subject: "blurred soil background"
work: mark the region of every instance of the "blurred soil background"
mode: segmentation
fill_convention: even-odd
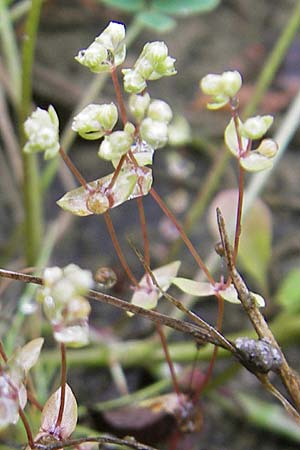
[[[168,44],[170,55],[176,58],[177,75],[151,83],[149,90],[152,97],[166,100],[176,114],[183,114],[191,125],[192,140],[190,144],[176,149],[165,148],[156,152],[154,164],[154,187],[167,202],[178,218],[182,221],[198,194],[222,144],[223,131],[229,119],[229,111],[210,112],[205,109],[206,100],[199,91],[199,79],[208,73],[237,69],[243,74],[244,86],[241,92],[241,109],[245,106],[253,94],[255,82],[267,57],[289,17],[295,2],[291,0],[223,0],[218,8],[207,14],[177,19],[176,29],[163,34],[147,30],[142,31],[128,51],[125,67],[133,64],[145,41],[163,40]],[[107,24],[110,20],[121,21],[129,27],[133,17],[110,8],[95,0],[51,0],[44,4],[38,40],[34,78],[34,95],[37,106],[46,107],[52,103],[58,112],[62,128],[67,122],[79,98],[92,80],[92,74],[73,60],[79,49],[86,48]],[[299,149],[300,137],[298,133],[270,180],[262,197],[273,213],[273,256],[268,275],[270,300],[280,279],[290,268],[300,266],[300,185],[299,181],[300,167]],[[299,445],[265,430],[260,430],[243,420],[243,416],[229,414],[224,407],[211,397],[205,396],[199,404],[205,419],[201,431],[181,438],[178,449],[225,450],[254,450],[297,449]],[[111,293],[127,300],[130,296],[129,285],[121,269],[101,215],[73,219],[51,256],[51,264],[63,265],[73,262],[93,271],[102,266],[112,267],[118,275],[118,281]],[[274,132],[300,85],[300,43],[298,37],[291,47],[272,85],[256,113],[275,114]],[[117,335],[118,339],[141,338],[151,333],[152,325],[135,317],[131,322],[120,311],[101,305],[93,305],[93,326],[98,339],[110,339]],[[87,405],[94,401],[107,400],[119,395],[116,391],[108,370],[93,367],[70,369],[69,377],[80,402]],[[136,204],[132,200],[113,210],[111,215],[128,260],[138,278],[144,271],[128,243],[128,237],[141,249],[142,241]],[[149,196],[144,201],[151,244],[153,267],[167,259],[169,249],[176,237],[174,229]],[[98,178],[111,171],[110,166],[97,158],[97,143],[76,139],[69,154],[88,181]],[[232,380],[221,388],[225,397],[236,389],[270,401],[269,396],[262,391],[256,379],[243,369]],[[63,168],[46,196],[47,221],[54,219],[60,210],[54,203],[72,185]],[[212,250],[215,242],[208,232],[205,214],[191,232],[192,239],[204,259]],[[131,392],[147,385],[153,377],[146,366],[125,368]],[[243,314],[237,307],[225,304],[225,332],[237,331],[248,326]],[[195,263],[187,252],[181,250],[175,257],[183,260],[181,275],[192,278],[196,270]],[[216,321],[216,304],[210,299],[197,305],[198,312],[212,323]],[[234,162],[230,162],[218,189],[236,187],[236,173]],[[286,349],[290,364],[298,371],[300,355],[297,341]],[[116,101],[111,83],[109,81],[95,102]],[[216,374],[220,374],[232,364],[233,360],[217,363]],[[2,240],[10,226],[9,213],[2,220]],[[165,416],[153,428],[174,427],[174,422],[167,423]],[[271,319],[277,312],[268,302],[267,315]],[[200,362],[200,370],[207,369],[207,362]],[[99,427],[103,418],[93,416]],[[164,448],[162,443],[151,442],[160,449]],[[143,435],[154,433],[151,427]]]

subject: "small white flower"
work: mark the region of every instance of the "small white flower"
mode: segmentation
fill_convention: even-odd
[[[154,120],[163,122],[167,124],[170,122],[173,116],[172,110],[169,105],[165,102],[161,100],[152,100],[150,104],[148,109],[147,116]]]
[[[24,125],[24,129],[28,140],[23,149],[24,153],[45,152],[44,157],[46,159],[50,159],[57,155],[60,147],[59,140],[59,123],[57,115],[52,105],[50,105],[47,111],[40,108],[37,108],[25,122]]]
[[[146,141],[153,149],[157,149],[165,146],[168,140],[168,127],[166,123],[154,120],[148,117],[141,122],[140,132],[142,139]]]
[[[72,125],[72,130],[78,132],[78,134],[82,137],[86,139],[93,140],[101,138],[106,132],[111,131],[114,127],[118,119],[118,112],[117,108],[113,102],[109,104],[104,104],[100,105],[96,104],[91,104],[86,107],[78,114],[74,117]]]

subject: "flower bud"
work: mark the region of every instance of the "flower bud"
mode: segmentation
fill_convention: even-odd
[[[171,120],[173,116],[173,114],[171,109],[169,105],[165,102],[161,100],[152,100],[150,104],[148,110],[147,116],[156,121],[160,121],[165,123],[168,124]]]
[[[243,125],[241,131],[243,135],[253,140],[258,139],[265,135],[265,134],[272,124],[273,122],[273,117],[269,115],[264,115],[266,116],[258,116],[247,119]]]
[[[157,41],[156,42],[148,43],[145,45],[139,57],[134,66],[135,70],[146,80],[155,80],[165,76],[171,76],[177,73],[174,66],[175,59],[169,56],[168,55],[168,49],[165,43]]]
[[[104,30],[95,40],[95,42],[97,42],[101,43],[104,47],[112,52],[116,52],[115,51],[123,42],[125,38],[125,25],[117,22],[110,22],[109,24]]]
[[[74,59],[84,66],[88,67],[93,73],[98,73],[108,71],[111,69],[111,65],[108,60],[108,52],[106,48],[101,44],[97,42],[93,42],[86,50],[81,50]]]
[[[82,137],[86,139],[93,140],[98,139],[103,136],[106,132],[111,131],[115,125],[118,119],[118,112],[117,107],[112,103],[109,104],[105,104],[99,105],[95,104],[91,104],[84,108],[79,114],[74,117],[72,125],[72,129],[77,132]]]
[[[256,150],[258,153],[268,158],[272,158],[275,157],[278,151],[278,146],[276,142],[274,140],[270,139],[264,139]]]
[[[125,29],[124,25],[116,22],[111,22],[108,26],[95,40],[86,50],[81,50],[75,58],[79,63],[89,68],[93,72],[97,73],[109,71],[111,70],[113,66],[117,66],[123,63],[126,55],[126,48],[124,40],[125,38]]]
[[[105,137],[101,144],[99,148],[98,155],[101,159],[111,160],[114,158],[120,157],[126,153],[130,148],[133,142],[133,136],[125,131],[116,131],[110,135]]]
[[[145,95],[140,95],[132,94],[129,99],[129,107],[130,111],[136,120],[139,122],[145,117],[147,109],[148,109],[150,102],[150,95],[147,93],[143,94]]]
[[[154,120],[149,117],[142,121],[140,129],[140,133],[143,140],[144,140],[154,149],[160,148],[165,146],[168,140],[168,128],[166,123]]]
[[[240,89],[242,85],[242,78],[239,72],[237,71],[226,71],[221,75],[223,87],[223,94],[228,96],[229,97],[234,97]]]
[[[222,80],[221,76],[216,74],[207,74],[200,82],[200,87],[204,94],[209,95],[216,96],[221,94],[223,89]]]
[[[37,108],[25,122],[24,125],[24,129],[28,140],[23,149],[24,153],[33,153],[41,151],[45,152],[44,157],[46,159],[50,159],[57,155],[60,147],[58,133],[59,123],[57,115],[52,105],[50,105],[47,111],[40,108]]]
[[[124,86],[125,91],[132,94],[136,94],[140,93],[145,89],[147,85],[144,78],[140,75],[137,71],[129,69],[123,69],[122,72],[124,76],[123,80]]]

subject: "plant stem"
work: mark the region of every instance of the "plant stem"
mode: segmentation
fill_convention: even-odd
[[[23,153],[23,189],[25,209],[25,245],[27,265],[35,265],[39,252],[42,235],[43,222],[42,205],[39,182],[39,177],[37,159],[37,155]],[[22,72],[21,95],[19,102],[19,126],[21,149],[25,142],[25,137],[23,129],[23,124],[29,113],[31,108],[32,98],[32,71],[34,54],[42,1],[43,0],[33,0],[26,24],[25,35],[22,52]]]
[[[115,65],[112,69],[111,71],[111,75],[116,95],[117,99],[117,102],[120,110],[121,118],[124,127],[127,121],[127,115],[125,106],[118,78]]]
[[[164,334],[163,329],[161,325],[157,323],[156,325],[156,329],[160,338],[160,339],[165,356],[170,372],[173,385],[175,393],[179,396],[181,393],[178,382],[173,362],[170,355],[168,347],[166,338]]]
[[[239,243],[241,233],[241,229],[242,211],[243,207],[244,187],[244,171],[243,167],[239,164],[239,172],[238,193],[238,202],[236,216],[235,234],[234,241],[233,260],[235,265],[237,259]]]
[[[138,282],[127,263],[126,259],[123,253],[116,235],[116,233],[110,216],[109,211],[104,212],[104,217],[106,224],[108,230],[115,249],[120,262],[129,279],[135,287],[138,287],[139,283]]]
[[[84,188],[89,191],[89,187],[85,179],[81,174],[74,164],[70,158],[63,149],[62,146],[59,150],[59,152],[63,160],[68,168],[79,182],[82,186]]]
[[[33,435],[32,434],[29,423],[21,407],[20,406],[18,412],[25,429],[27,437],[29,447],[32,449],[34,449],[35,448]]]
[[[211,274],[203,261],[197,252],[195,248],[183,229],[177,221],[175,217],[168,208],[165,204],[161,198],[152,187],[150,190],[151,197],[152,196],[164,213],[171,221],[179,232],[182,239],[189,250],[191,254],[200,268],[204,273],[211,284],[216,284]]]
[[[60,343],[61,359],[61,386],[60,405],[58,414],[55,426],[55,429],[59,429],[61,425],[63,417],[64,410],[65,404],[66,381],[67,374],[66,353],[66,348],[64,343]]]

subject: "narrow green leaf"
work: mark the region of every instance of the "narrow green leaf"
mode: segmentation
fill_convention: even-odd
[[[300,268],[295,268],[288,272],[288,273],[285,277],[280,285],[275,297],[277,301],[286,311],[291,313],[295,313],[300,311]]]
[[[282,436],[292,441],[299,443],[300,441],[300,431],[299,426],[287,413],[281,406],[269,403],[245,394],[239,393],[237,396],[238,402],[242,408],[249,422],[265,430],[267,430],[277,435]]]
[[[152,7],[156,9],[161,12],[172,14],[180,16],[186,16],[191,15],[197,13],[201,13],[208,12],[212,10],[217,7],[221,0],[153,0]]]
[[[145,1],[143,0],[100,0],[100,2],[105,4],[111,7],[119,9],[127,12],[131,12],[135,13],[136,12],[144,9],[145,7]]]
[[[176,21],[168,15],[158,12],[150,10],[151,11],[144,11],[138,14],[137,19],[143,26],[152,30],[160,32],[166,32],[172,30],[176,25]]]

